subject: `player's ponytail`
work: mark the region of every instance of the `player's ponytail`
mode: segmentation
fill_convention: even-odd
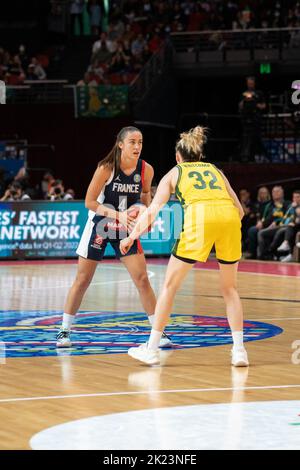
[[[103,159],[98,163],[98,167],[104,166],[109,167],[113,171],[116,176],[120,170],[121,156],[122,151],[119,145],[120,142],[123,142],[128,133],[137,132],[142,133],[138,128],[132,126],[128,126],[121,129],[117,136],[114,146],[104,159]]]
[[[176,147],[176,152],[180,153],[184,161],[198,161],[204,158],[202,151],[207,138],[206,139],[207,128],[199,126],[194,127],[187,132],[180,133],[180,138],[177,142]]]

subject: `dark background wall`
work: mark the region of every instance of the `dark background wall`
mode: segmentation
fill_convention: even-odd
[[[46,144],[54,145],[56,151],[36,149],[28,149],[28,168],[48,168],[54,171],[55,177],[63,179],[66,187],[70,187],[75,189],[77,197],[82,198],[85,193],[87,186],[99,160],[105,156],[112,146],[115,138],[120,128],[132,122],[127,118],[108,120],[93,120],[75,119],[73,105],[8,105],[0,107],[0,120],[1,136],[11,137],[17,134],[19,138],[23,138],[28,140],[29,145]],[[30,175],[33,181],[39,180],[44,172],[31,170]]]

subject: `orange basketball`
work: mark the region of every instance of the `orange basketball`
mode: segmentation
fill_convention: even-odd
[[[145,205],[141,204],[133,204],[128,210],[128,215],[132,216],[132,217],[136,218],[144,212],[147,208]],[[143,233],[150,232],[151,230],[151,225],[149,225],[147,230]]]

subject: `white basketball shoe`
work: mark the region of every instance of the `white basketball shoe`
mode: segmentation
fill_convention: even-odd
[[[162,348],[172,348],[172,342],[170,337],[163,332],[160,340],[159,347]]]
[[[62,329],[61,329],[57,335],[56,340],[57,340],[56,347],[59,348],[70,348],[72,345],[70,337],[70,330]]]
[[[139,346],[140,347],[135,347],[129,348],[128,353],[128,355],[135,359],[148,365],[158,365],[160,362],[159,354],[159,350],[153,350],[148,348],[148,343],[144,343]]]
[[[233,348],[231,351],[231,364],[236,367],[245,367],[249,366],[249,364],[247,352],[244,348],[236,349]]]

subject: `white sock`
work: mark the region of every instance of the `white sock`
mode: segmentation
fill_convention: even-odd
[[[150,336],[148,343],[148,349],[150,349],[154,350],[158,349],[162,333],[161,331],[157,331],[152,328]]]
[[[71,315],[66,313],[63,313],[63,316],[62,329],[70,330],[75,317],[75,315]]]
[[[150,325],[153,326],[155,318],[154,313],[153,315],[149,315],[148,318]]]
[[[236,349],[242,349],[244,348],[243,339],[243,331],[234,331],[233,333],[232,331],[233,344],[233,348]]]

